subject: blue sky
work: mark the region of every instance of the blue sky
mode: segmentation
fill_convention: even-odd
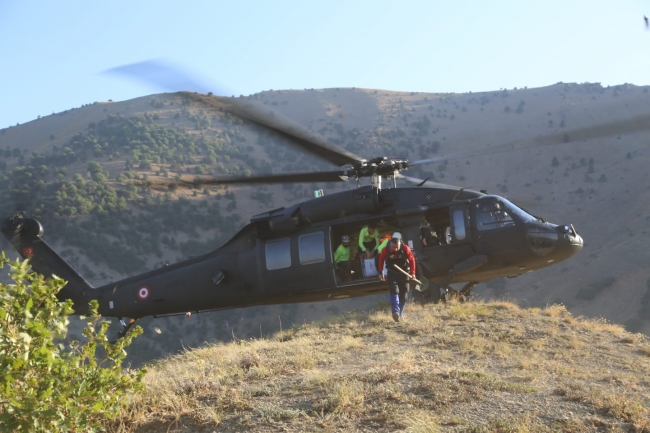
[[[157,59],[180,66],[206,88],[222,94],[250,94],[271,89],[354,87],[426,92],[475,92],[517,87],[539,87],[562,82],[600,82],[604,85],[628,84],[650,85],[650,31],[645,30],[643,15],[650,15],[650,0],[588,1],[578,0],[514,1],[407,1],[343,1],[173,1],[27,1],[0,0],[0,129],[95,101],[129,99],[165,90],[102,71],[123,65]]]

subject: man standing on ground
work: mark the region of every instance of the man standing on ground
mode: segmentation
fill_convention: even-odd
[[[408,283],[409,278],[397,269],[396,266],[409,274],[414,280],[416,273],[416,266],[415,259],[409,247],[403,244],[400,232],[395,232],[387,247],[383,249],[379,258],[379,265],[380,279],[383,281],[388,280],[391,310],[393,319],[397,322],[404,320],[404,309],[406,301],[406,297],[409,288]]]

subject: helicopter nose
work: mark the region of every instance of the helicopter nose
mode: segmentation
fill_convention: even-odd
[[[578,253],[583,248],[583,239],[577,233],[572,225],[558,225],[547,223],[529,222],[526,229],[529,246],[535,254],[547,258],[549,263],[564,260]]]
[[[563,256],[560,260],[566,259],[578,253],[583,248],[584,244],[582,237],[578,235],[573,225],[561,225],[557,227],[559,233],[558,244],[560,254]]]

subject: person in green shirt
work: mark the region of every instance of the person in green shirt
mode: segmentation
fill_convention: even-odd
[[[350,237],[347,235],[343,235],[341,239],[341,243],[336,250],[334,254],[334,260],[338,273],[339,277],[343,280],[347,280],[351,278],[353,273],[353,263],[350,259]]]
[[[379,233],[376,229],[376,223],[371,223],[367,226],[362,228],[359,235],[359,250],[364,253],[364,259],[370,259],[374,257],[376,249],[379,244]]]

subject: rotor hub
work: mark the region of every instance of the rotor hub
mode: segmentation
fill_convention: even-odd
[[[373,177],[377,176],[387,178],[393,177],[396,173],[409,167],[409,161],[405,159],[394,159],[386,157],[378,157],[368,161],[364,160],[360,164],[344,169],[346,175],[358,178],[367,177]]]

